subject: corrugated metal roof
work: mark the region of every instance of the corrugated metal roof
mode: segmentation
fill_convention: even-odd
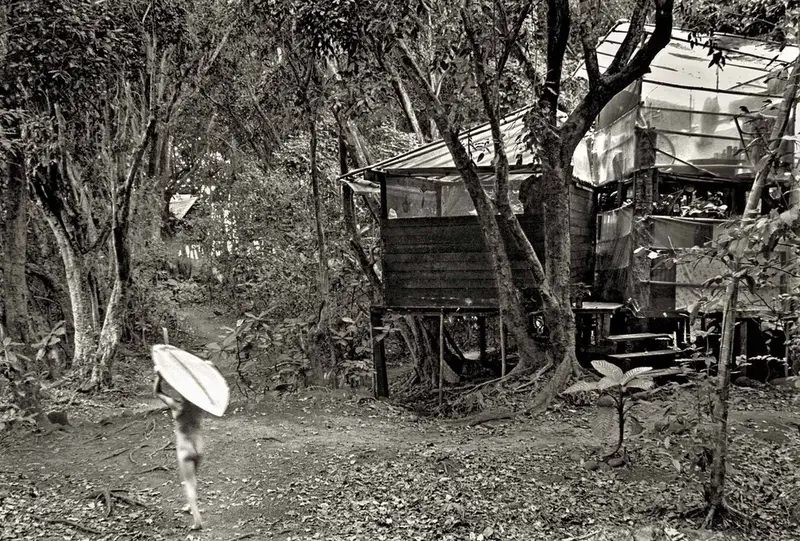
[[[406,154],[391,158],[370,168],[386,171],[417,169],[455,169],[455,165],[444,141],[441,140],[418,148]],[[526,134],[524,117],[531,107],[527,107],[507,115],[502,121],[501,128],[509,161],[513,165],[531,165],[534,161],[534,156],[523,140]],[[494,157],[494,153],[489,124],[484,124],[464,132],[459,138],[464,144],[478,166],[491,166]]]

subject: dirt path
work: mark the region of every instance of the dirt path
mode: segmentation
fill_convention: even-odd
[[[601,444],[605,413],[589,405],[560,403],[543,417],[474,427],[439,419],[424,419],[398,407],[353,393],[319,390],[281,396],[272,394],[232,407],[224,418],[209,418],[205,424],[207,451],[200,473],[200,497],[206,528],[201,532],[188,532],[189,517],[179,512],[184,500],[177,478],[170,418],[159,402],[146,395],[152,368],[148,358],[131,359],[128,371],[141,382],[139,395],[110,394],[72,406],[78,414],[66,431],[40,435],[13,433],[0,440],[0,540],[158,540],[171,539],[237,541],[242,539],[411,540],[551,540],[628,541],[636,531],[641,541],[706,539],[710,536],[693,531],[684,513],[702,504],[702,491],[693,456],[703,433],[688,423],[691,399],[687,396],[636,406],[645,430],[628,442],[632,465],[616,470],[587,468]],[[800,437],[797,426],[800,403],[796,395],[762,391],[736,391],[733,408],[731,498],[755,519],[749,533],[730,533],[713,539],[795,539],[800,499]],[[208,309],[193,309],[180,315],[191,340],[178,344],[191,349],[215,339],[223,320]]]
[[[286,397],[268,396],[257,404],[234,409],[228,417],[206,421],[208,452],[200,474],[201,507],[204,511],[205,531],[188,533],[189,518],[178,511],[183,502],[174,466],[170,420],[165,410],[142,411],[97,423],[84,423],[65,432],[6,441],[0,452],[0,493],[0,539],[182,539],[231,541],[238,539],[479,539],[563,539],[595,532],[591,539],[631,539],[621,532],[649,526],[687,528],[679,513],[700,503],[700,488],[688,474],[678,475],[669,457],[681,457],[676,443],[668,450],[648,431],[630,441],[634,466],[616,471],[588,471],[583,465],[596,443],[592,408],[556,411],[539,420],[471,428],[449,422],[421,419],[396,407],[346,393],[319,391]],[[735,449],[746,450],[757,445],[768,457],[770,470],[781,469],[780,476],[772,478],[762,464],[738,464],[733,483],[747,482],[757,472],[761,488],[749,486],[751,504],[764,512],[778,505],[762,503],[779,491],[797,486],[800,437],[792,424],[798,410],[769,411],[767,407],[757,412],[743,408],[736,424]],[[759,539],[795,539],[786,526],[792,519],[788,499],[785,519],[760,533]],[[113,507],[108,517],[104,491],[110,491]],[[656,421],[654,412],[645,424]],[[688,539],[702,538],[690,532]]]

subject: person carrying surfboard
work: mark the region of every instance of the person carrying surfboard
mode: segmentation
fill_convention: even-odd
[[[181,481],[184,487],[188,507],[193,517],[192,531],[202,529],[202,521],[197,502],[197,470],[203,456],[203,444],[201,432],[201,424],[204,411],[221,417],[227,408],[229,397],[229,389],[224,378],[212,364],[178,348],[168,345],[161,344],[152,346],[152,355],[156,375],[154,386],[154,394],[170,408],[174,422],[177,458]],[[177,396],[164,392],[163,383],[167,383]]]
[[[203,446],[201,431],[201,425],[203,410],[187,400],[172,397],[164,393],[162,388],[163,380],[160,372],[156,372],[156,378],[154,384],[154,394],[170,408],[174,421],[174,427],[178,465],[181,481],[184,488],[188,506],[193,518],[192,530],[198,530],[202,528],[202,521],[197,502],[197,471],[202,458]]]

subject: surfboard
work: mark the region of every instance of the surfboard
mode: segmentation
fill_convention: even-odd
[[[216,416],[222,416],[227,408],[229,400],[229,388],[224,378],[212,364],[192,354],[173,346],[162,344],[157,344],[152,347],[152,357],[155,369],[172,388],[187,400],[204,410]]]

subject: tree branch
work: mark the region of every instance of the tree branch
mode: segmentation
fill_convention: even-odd
[[[496,201],[497,207],[508,226],[519,248],[523,251],[534,279],[536,289],[547,303],[553,303],[552,295],[547,287],[543,265],[537,255],[515,216],[509,200],[509,186],[508,181],[509,167],[497,104],[490,86],[483,62],[484,55],[470,15],[465,6],[460,13],[468,40],[471,46],[476,81],[490,126],[493,141],[496,184]]]
[[[633,53],[640,42],[646,20],[650,0],[636,0],[629,25],[628,31],[614,58],[606,71],[609,75],[619,72],[629,61]],[[656,6],[664,0],[655,0]]]
[[[567,47],[570,29],[570,13],[569,0],[548,0],[547,25],[547,69],[540,99],[548,108],[546,115],[551,125],[555,127],[564,57]]]
[[[584,8],[587,1],[581,0],[578,4],[579,14],[579,31],[580,35],[590,91],[597,88],[600,78],[600,73],[593,30],[593,27],[590,22],[590,13],[584,13]]]
[[[530,13],[534,4],[534,0],[529,0],[524,3],[520,12],[511,29],[505,28],[504,47],[497,61],[497,70],[498,74],[502,73],[509,57],[514,47],[518,47],[518,39],[525,21]],[[505,12],[502,8],[502,2],[497,2],[502,21],[506,22]]]
[[[587,132],[594,120],[603,108],[614,96],[636,80],[649,72],[650,64],[658,53],[668,44],[671,37],[673,17],[673,0],[656,0],[655,29],[642,47],[633,56],[628,63],[618,68],[615,73],[606,72],[600,79],[596,88],[591,89],[559,129],[562,141],[560,160],[564,163],[570,163],[576,146]],[[640,37],[644,26],[640,26]]]

